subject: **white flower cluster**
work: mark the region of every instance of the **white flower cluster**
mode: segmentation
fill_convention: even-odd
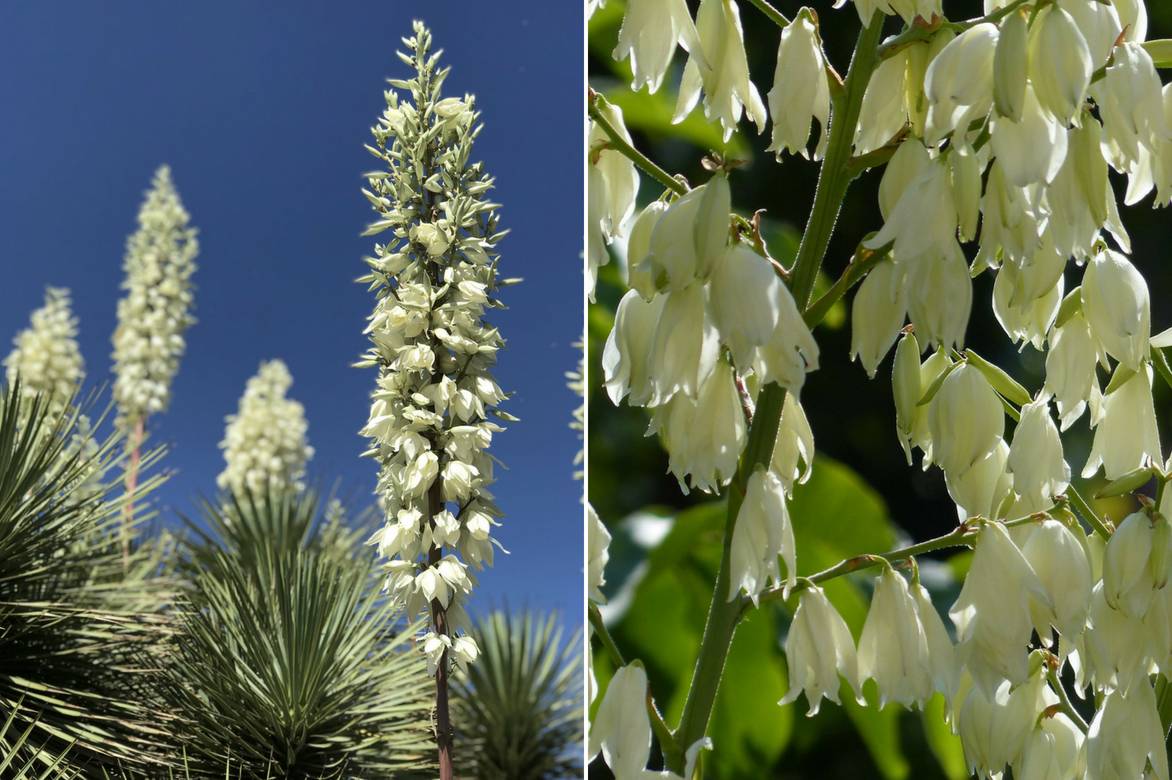
[[[1111,170],[1127,177],[1126,206],[1154,193],[1157,207],[1172,202],[1172,89],[1163,86],[1145,43],[1148,17],[1142,0],[986,0],[984,18],[959,25],[945,21],[940,0],[855,0],[864,25],[877,13],[898,15],[909,25],[883,47],[862,99],[852,152],[886,160],[878,201],[883,222],[858,255],[873,263],[853,301],[851,350],[871,377],[892,347],[896,428],[909,463],[919,448],[924,468],[939,465],[975,556],[947,628],[914,573],[910,581],[885,562],[859,642],[818,585],[799,578],[786,494],[810,472],[814,440],[799,399],[805,372],[817,367],[818,349],[793,299],[767,259],[731,236],[729,183],[722,174],[676,198],[670,193],[634,215],[639,176],[617,141],[631,142],[619,110],[596,98],[589,154],[589,260],[593,270],[608,261],[607,245],[625,243],[630,289],[622,299],[602,359],[611,400],[648,408],[681,485],[717,492],[738,468],[757,391],[772,381],[788,390],[771,461],[749,474],[731,538],[729,600],[775,589],[799,602],[786,642],[792,701],[804,691],[812,714],[824,697],[837,702],[841,679],[860,697],[864,681],[873,680],[883,703],[919,708],[942,694],[973,773],[989,778],[1168,778],[1168,760],[1153,685],[1172,681],[1172,496],[1153,403],[1154,351],[1172,345],[1172,330],[1152,337],[1148,285],[1127,256],[1131,249],[1110,181]],[[705,113],[730,136],[744,113],[763,132],[767,115],[749,75],[735,0],[702,0],[694,25],[683,2],[630,1],[614,56],[631,59],[635,88],[659,89],[678,43],[690,54],[680,89],[680,117],[704,97]],[[774,120],[771,152],[807,155],[814,121],[824,129],[812,156],[824,151],[833,91],[844,89],[823,54],[815,12],[804,8],[782,31],[769,107]],[[1156,478],[1159,493],[1114,529],[1083,505],[1075,508],[1100,531],[1089,535],[1068,510],[1071,474],[1061,437],[1086,412],[1095,437],[1082,477],[1102,474],[1127,493]],[[973,302],[973,275],[996,273],[991,307],[1010,340],[1045,354],[1045,386],[1035,395],[963,345]],[[647,678],[631,666],[622,673],[628,729],[637,721]],[[1096,712],[1088,725],[1070,703],[1062,679]],[[1082,284],[1065,289],[1072,263]]]
[[[224,452],[226,467],[217,477],[218,488],[240,495],[247,492],[259,499],[266,495],[303,490],[306,463],[313,456],[313,448],[307,444],[307,424],[302,404],[286,397],[294,379],[281,359],[262,362],[256,375],[248,380],[236,414],[227,416],[225,434],[219,446]]]
[[[174,187],[169,167],[163,165],[156,172],[150,189],[138,215],[138,229],[128,240],[124,266],[126,277],[122,286],[126,293],[117,306],[118,326],[113,336],[115,381],[113,391],[119,414],[120,425],[127,428],[151,415],[165,410],[170,402],[170,388],[185,349],[184,333],[194,322],[191,312],[193,301],[191,278],[196,269],[195,259],[198,253],[196,233]]]
[[[368,148],[388,169],[368,175],[366,195],[379,216],[366,233],[391,233],[388,242],[376,245],[370,273],[362,279],[378,297],[366,331],[373,345],[358,365],[379,368],[369,419],[362,433],[372,441],[369,453],[381,464],[377,493],[387,524],[370,540],[388,560],[386,588],[413,615],[431,608],[434,628],[421,642],[433,668],[446,657],[461,665],[477,657],[476,644],[468,634],[463,602],[476,583],[471,570],[492,564],[495,541],[490,534],[501,513],[490,494],[494,462],[487,450],[500,426],[489,418],[514,419],[496,408],[506,397],[489,372],[504,339],[483,319],[487,308],[501,306],[495,296],[502,283],[497,274],[497,205],[483,198],[494,184],[480,164],[468,162],[480,128],[473,98],[440,98],[448,68],[437,68],[438,53],[431,53],[431,33],[417,21],[401,58],[417,72],[408,80],[391,80],[386,110],[372,131],[376,144]]]
[[[47,398],[51,417],[62,414],[82,383],[84,376],[84,361],[77,341],[78,322],[71,309],[70,294],[67,289],[50,287],[45,290],[44,305],[31,314],[29,327],[21,331],[14,339],[14,347],[4,361],[7,379],[10,385],[20,378],[22,396],[29,398],[39,395]]]

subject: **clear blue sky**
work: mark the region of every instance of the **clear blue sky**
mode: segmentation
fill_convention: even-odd
[[[581,3],[359,2],[135,2],[6,3],[0,7],[0,184],[0,356],[50,284],[72,288],[90,385],[107,380],[124,242],[155,167],[166,161],[201,237],[196,315],[169,412],[150,421],[155,440],[173,446],[167,464],[179,472],[159,494],[166,514],[190,511],[198,494],[210,494],[223,463],[217,444],[245,382],[263,358],[282,357],[295,375],[292,394],[306,405],[313,447],[311,478],[342,481],[343,489],[364,502],[375,484],[375,464],[359,457],[373,372],[349,367],[366,346],[361,330],[373,300],[354,280],[372,241],[358,235],[373,214],[359,190],[374,161],[362,147],[383,104],[384,78],[407,72],[394,53],[414,17],[428,22],[451,70],[448,94],[476,93],[486,126],[475,151],[497,178],[503,225],[514,231],[501,245],[503,272],[527,281],[504,292],[510,310],[494,317],[509,344],[501,356],[497,381],[516,396],[506,408],[523,419],[497,438],[493,451],[506,464],[494,492],[507,514],[498,537],[513,552],[483,576],[475,604],[559,608],[570,626],[580,625],[582,604],[581,484],[571,478],[578,439],[568,427],[575,398],[565,387],[564,372],[576,365],[582,318],[581,260],[582,16]]]

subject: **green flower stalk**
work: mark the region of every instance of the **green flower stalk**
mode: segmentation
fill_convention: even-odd
[[[469,663],[479,654],[462,605],[476,583],[471,571],[492,563],[495,543],[490,534],[501,513],[488,490],[493,480],[493,460],[486,450],[501,426],[491,419],[515,420],[495,407],[506,398],[489,371],[504,340],[483,318],[487,309],[500,307],[496,291],[511,280],[498,280],[496,243],[505,235],[497,230],[496,204],[483,199],[494,183],[479,163],[469,163],[472,145],[481,130],[473,96],[441,98],[441,88],[450,69],[438,67],[430,32],[418,21],[398,56],[416,72],[409,80],[390,80],[386,110],[372,129],[375,145],[366,147],[386,168],[367,175],[366,196],[379,216],[365,234],[390,236],[367,261],[372,271],[358,281],[368,284],[377,299],[366,330],[372,345],[358,365],[378,369],[368,424],[361,432],[372,441],[368,453],[380,466],[376,493],[387,524],[370,539],[386,562],[386,591],[412,615],[429,612],[431,628],[420,641],[436,679],[436,727],[441,778],[452,777],[451,734],[447,698],[449,666]]]
[[[13,349],[4,361],[7,381],[11,387],[19,377],[22,396],[29,399],[39,395],[47,398],[50,419],[58,419],[64,412],[84,379],[84,361],[77,341],[79,320],[72,313],[69,289],[48,287],[45,292],[44,305],[32,313],[29,326],[16,336]]]
[[[158,168],[138,216],[138,230],[129,238],[124,263],[126,277],[122,286],[126,293],[117,306],[118,325],[112,337],[115,380],[112,392],[118,409],[117,424],[126,433],[130,457],[126,472],[128,500],[125,526],[129,526],[147,417],[164,410],[169,406],[171,385],[185,350],[184,332],[195,322],[191,314],[193,295],[191,280],[198,251],[196,232],[173,184],[168,165]],[[122,529],[124,555],[129,547],[128,528]]]
[[[238,495],[246,492],[258,498],[267,495],[279,495],[288,491],[303,491],[306,463],[314,453],[307,441],[307,423],[302,404],[286,397],[294,379],[281,359],[261,363],[257,374],[248,380],[237,414],[227,416],[225,435],[220,444],[227,465],[217,478],[218,487]]]

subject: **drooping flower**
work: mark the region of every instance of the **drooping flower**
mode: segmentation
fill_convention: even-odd
[[[1152,391],[1152,367],[1144,364],[1140,370],[1111,392],[1103,396],[1091,452],[1082,472],[1084,478],[1091,476],[1102,467],[1107,479],[1116,479],[1151,462],[1159,462],[1162,457]],[[1116,373],[1126,369],[1120,365]]]
[[[870,271],[860,287],[852,303],[851,359],[859,358],[869,377],[874,378],[879,364],[894,343],[904,322],[907,308],[903,269],[894,262],[889,260],[881,262]]]
[[[616,46],[612,54],[613,59],[620,61],[629,57],[633,74],[631,89],[637,91],[646,85],[650,94],[658,91],[669,66],[677,44],[693,55],[701,54],[700,39],[685,0],[669,0],[665,3],[655,0],[630,0],[626,7]]]
[[[858,699],[862,701],[856,648],[848,626],[818,586],[811,586],[801,591],[798,605],[785,644],[790,689],[778,704],[784,705],[795,701],[799,694],[805,693],[811,717],[818,713],[822,697],[839,704],[840,675],[855,692]]]
[[[1172,557],[1172,541],[1167,534],[1156,533],[1157,524],[1153,516],[1145,510],[1129,514],[1107,541],[1102,570],[1103,594],[1108,605],[1141,620],[1146,614],[1157,589],[1167,580],[1167,566]]]
[[[685,67],[679,91],[674,121],[682,121],[695,107],[703,92],[705,116],[711,121],[720,121],[725,141],[730,139],[744,111],[761,132],[767,121],[766,109],[756,88],[750,80],[738,5],[732,0],[701,0],[696,19],[701,52],[692,53]]]
[[[881,708],[890,700],[906,707],[917,706],[922,707],[935,691],[932,662],[927,634],[920,618],[920,610],[905,579],[890,567],[886,567],[877,582],[858,646],[859,680],[874,679],[879,691]]]
[[[775,152],[779,158],[783,152],[796,153],[809,158],[808,145],[812,121],[817,121],[822,132],[814,154],[814,159],[821,159],[828,141],[827,127],[830,111],[830,93],[825,71],[826,65],[817,28],[812,13],[804,9],[781,32],[773,85],[768,95],[770,113],[773,119],[772,140],[769,150]]]
[[[286,397],[293,378],[282,360],[273,360],[262,363],[256,375],[248,380],[236,414],[227,416],[225,434],[220,446],[224,453],[226,467],[217,478],[217,487],[238,494],[248,492],[257,498],[302,490],[306,464],[314,450],[307,443],[307,426],[303,405]]]
[[[598,269],[610,262],[607,247],[624,231],[626,223],[633,213],[639,185],[639,176],[633,162],[620,152],[608,147],[610,139],[603,127],[592,120],[589,133],[589,159],[587,183],[588,195],[588,293],[593,301]],[[596,104],[598,110],[627,143],[632,140],[625,126],[621,109],[600,98]]]
[[[642,265],[644,273],[653,289],[663,291],[676,291],[684,289],[698,279],[705,280],[723,257],[728,239],[729,215],[731,208],[731,195],[727,178],[720,174],[707,183],[691,190],[670,205],[656,221]]]
[[[1015,431],[1009,454],[1008,465],[1014,476],[1014,489],[1019,497],[1018,508],[1024,513],[1044,510],[1051,506],[1054,497],[1065,492],[1070,480],[1070,468],[1063,456],[1062,444],[1059,432],[1050,415],[1048,401],[1038,400],[1022,406],[1020,420]]]
[[[731,542],[730,565],[730,602],[743,590],[755,603],[760,593],[771,584],[784,587],[787,594],[796,584],[796,556],[793,532],[788,513],[783,484],[774,473],[758,467],[749,478],[744,499],[738,512]],[[779,558],[785,563],[785,575],[783,579],[778,563]]]
[[[1145,775],[1145,767],[1150,760],[1153,771],[1150,776],[1154,780],[1169,780],[1169,770],[1164,731],[1152,688],[1146,679],[1138,679],[1126,693],[1116,690],[1108,693],[1091,723],[1087,738],[1087,763],[1088,777],[1105,778],[1137,778]]]
[[[1064,713],[1056,713],[1052,716],[1042,718],[1029,734],[1018,759],[1014,764],[1014,777],[1020,780],[1060,780],[1083,777],[1086,770],[1085,738],[1082,731]]]
[[[1096,371],[1100,348],[1095,342],[1086,320],[1081,311],[1073,314],[1064,323],[1053,328],[1049,337],[1049,349],[1046,354],[1046,368],[1045,391],[1054,396],[1062,430],[1066,430],[1081,416],[1089,401],[1098,391]],[[1074,290],[1071,295],[1078,295],[1080,290]]]
[[[934,146],[956,130],[964,137],[969,123],[988,114],[993,105],[994,58],[999,32],[996,25],[985,22],[974,26],[958,35],[943,48],[928,67],[924,87],[929,104],[925,142]]]
[[[1137,371],[1148,357],[1150,333],[1150,300],[1146,282],[1138,271],[1122,254],[1110,250],[1096,256],[1087,266],[1081,289],[1083,309],[1093,334],[1108,354],[1133,371]]]
[[[771,339],[778,325],[781,303],[784,299],[784,287],[769,262],[742,242],[729,247],[714,268],[709,287],[709,307],[713,321],[722,341],[729,349],[737,366],[745,370],[750,368],[758,347],[766,345]]]
[[[786,393],[771,460],[770,470],[781,482],[787,495],[792,495],[794,485],[807,482],[812,473],[815,450],[813,432],[800,402],[794,393]]]
[[[1058,631],[1064,643],[1073,643],[1080,637],[1086,625],[1094,582],[1090,563],[1083,545],[1072,530],[1056,520],[1046,519],[1031,530],[1021,549],[1022,554],[1035,573],[1049,601],[1048,606],[1036,601],[1031,603],[1034,625],[1043,642],[1050,644],[1050,625]]]
[[[601,521],[593,507],[587,502],[586,507],[588,546],[587,568],[588,572],[588,598],[597,603],[605,603],[605,598],[601,590],[605,583],[605,567],[609,558],[609,544],[611,540],[611,536],[605,525]]]
[[[933,460],[947,472],[959,475],[993,451],[1004,433],[1004,409],[996,393],[980,370],[970,364],[963,364],[952,371],[939,388],[929,407],[929,427],[933,444]]]
[[[1090,49],[1074,18],[1058,4],[1051,4],[1040,11],[1032,26],[1030,40],[1029,75],[1039,103],[1063,126],[1075,121],[1082,107],[1095,68]]]

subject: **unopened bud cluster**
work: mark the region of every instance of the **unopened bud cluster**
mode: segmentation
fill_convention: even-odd
[[[307,424],[302,404],[286,397],[293,380],[286,366],[281,360],[271,360],[261,364],[257,374],[248,380],[236,414],[227,416],[225,434],[220,446],[224,453],[226,467],[217,477],[217,487],[242,497],[246,493],[258,499],[304,489],[305,468],[314,451],[307,443]]]
[[[193,295],[191,278],[196,269],[195,259],[199,251],[195,229],[189,227],[190,218],[174,188],[169,167],[163,166],[156,172],[150,189],[138,215],[138,229],[128,240],[124,264],[126,276],[122,286],[125,292],[117,307],[118,326],[113,336],[115,380],[113,390],[121,425],[127,427],[167,408],[170,400],[171,385],[186,347],[184,333],[194,322],[192,314]]]
[[[807,477],[814,454],[813,433],[799,400],[805,372],[817,368],[818,346],[772,262],[731,230],[729,182],[723,173],[681,195],[670,192],[637,212],[638,173],[615,140],[631,141],[618,108],[596,98],[589,153],[590,263],[594,270],[625,249],[628,283],[602,358],[609,397],[648,409],[682,487],[717,492],[737,473],[758,389],[773,382],[788,390],[771,461],[748,474],[731,538],[729,599],[787,598],[797,606],[785,643],[791,702],[804,693],[812,715],[824,697],[838,703],[842,680],[864,703],[864,684],[872,680],[881,706],[922,707],[939,694],[974,775],[996,778],[1168,778],[1167,756],[1154,685],[1172,682],[1172,501],[1153,400],[1154,367],[1172,334],[1152,335],[1149,287],[1135,266],[1110,179],[1112,171],[1128,180],[1124,204],[1172,202],[1172,90],[1163,86],[1145,43],[1148,16],[1142,0],[986,1],[984,18],[951,24],[939,0],[855,0],[864,26],[878,13],[899,16],[908,25],[897,44],[882,46],[863,95],[852,153],[886,161],[879,189],[879,221],[853,261],[871,264],[853,301],[851,350],[872,378],[893,346],[895,428],[909,464],[919,449],[923,468],[939,467],[962,524],[954,531],[976,550],[947,626],[919,581],[914,562],[882,559],[867,620],[857,638],[817,583],[797,577],[798,554],[786,502],[795,482]],[[764,133],[768,114],[748,74],[737,2],[702,0],[694,23],[685,4],[631,1],[613,56],[631,59],[635,89],[659,90],[678,44],[687,51],[677,120],[703,99],[706,115],[730,136],[744,114]],[[768,95],[772,152],[820,157],[840,82],[823,53],[816,12],[804,8],[781,30],[774,84]],[[1011,342],[1042,354],[1046,381],[1034,394],[964,344],[974,300],[973,276],[994,273],[991,309]],[[1102,475],[1123,494],[1156,480],[1158,495],[1112,529],[1076,496],[1061,435],[1085,416],[1095,436],[1081,476]],[[640,731],[632,744],[614,732],[608,687],[591,739],[618,776],[646,756],[641,747],[646,675],[629,665],[610,682]],[[1062,682],[1095,713],[1086,724],[1071,706]],[[592,562],[605,562],[601,529],[592,538]],[[810,148],[815,123],[823,134]]]
[[[484,199],[494,180],[469,158],[480,127],[473,98],[440,98],[448,68],[437,68],[438,52],[431,51],[431,33],[418,22],[399,57],[416,72],[407,80],[390,80],[386,110],[372,131],[375,143],[367,148],[386,168],[368,175],[366,196],[379,216],[366,233],[390,236],[367,261],[372,271],[361,279],[378,298],[366,331],[372,346],[359,364],[379,370],[368,422],[362,431],[380,468],[377,495],[387,523],[371,539],[387,562],[386,590],[413,615],[430,609],[445,620],[421,642],[433,667],[445,657],[462,664],[477,657],[476,644],[463,632],[468,622],[462,605],[476,583],[472,571],[492,563],[495,543],[490,534],[501,513],[488,490],[493,481],[493,459],[486,450],[501,427],[489,417],[513,419],[496,408],[506,397],[489,372],[504,339],[483,319],[488,308],[499,307],[496,244],[504,234],[497,231],[496,204]]]

